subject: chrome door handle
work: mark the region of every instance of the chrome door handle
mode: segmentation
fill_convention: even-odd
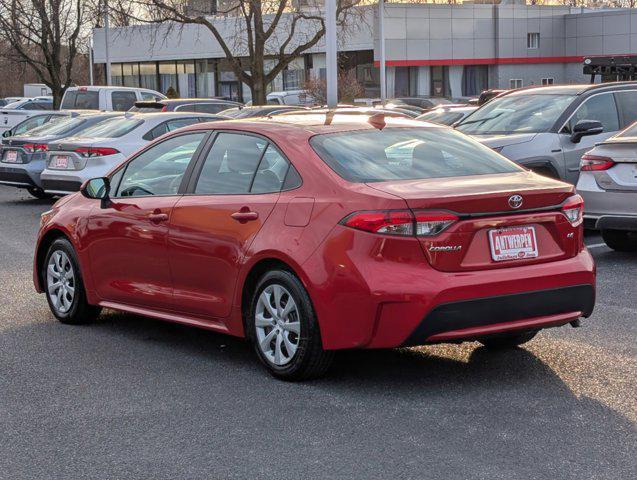
[[[251,211],[242,209],[241,211],[232,213],[231,216],[233,219],[239,221],[240,223],[244,223],[249,221],[258,220],[258,212]]]
[[[164,213],[152,213],[148,215],[149,220],[154,223],[158,223],[162,222],[167,221],[169,217],[168,214]]]

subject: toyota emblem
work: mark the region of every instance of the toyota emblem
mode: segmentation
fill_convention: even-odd
[[[509,197],[508,202],[510,207],[514,209],[517,209],[521,207],[523,203],[523,199],[521,195],[516,194]]]

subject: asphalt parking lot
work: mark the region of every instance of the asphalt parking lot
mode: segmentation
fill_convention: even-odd
[[[386,351],[358,351],[341,353],[327,378],[303,384],[284,383],[269,377],[243,341],[214,333],[108,311],[93,325],[76,327],[59,324],[49,312],[45,299],[34,292],[31,279],[32,251],[40,214],[53,202],[35,200],[20,191],[0,186],[0,269],[2,280],[0,311],[0,479],[176,479],[283,478],[546,479],[636,479],[637,475],[637,255],[617,253],[604,246],[597,235],[586,236],[598,266],[598,298],[594,314],[578,329],[567,327],[545,331],[524,347],[504,353],[491,353],[473,343]]]

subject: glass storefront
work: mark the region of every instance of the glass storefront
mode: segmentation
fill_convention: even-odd
[[[138,87],[151,89],[166,94],[171,88],[174,95],[183,98],[199,97],[204,98],[217,96],[239,101],[249,100],[249,89],[238,80],[228,61],[224,59],[200,59],[192,60],[116,63],[111,64],[112,84],[117,86]],[[267,91],[292,90],[301,89],[309,75],[325,78],[325,60],[323,54],[309,54],[300,57],[289,65],[268,87]],[[357,80],[363,85],[368,96],[379,95],[379,77],[378,68],[373,66],[373,53],[365,51],[339,55],[339,67],[344,70],[355,69]],[[266,60],[266,72],[274,66],[275,60]]]
[[[178,96],[178,88],[177,65],[174,61],[168,61],[166,62],[159,62],[159,89],[160,93],[167,95],[169,91],[173,92]]]
[[[157,64],[154,62],[146,62],[139,64],[139,71],[140,75],[139,80],[139,86],[142,88],[146,88],[158,91]]]
[[[203,98],[215,96],[215,78],[214,71],[215,65],[213,60],[206,59],[204,60],[197,60],[195,63],[195,70],[196,92],[197,96]]]
[[[139,87],[139,63],[122,63],[123,86],[130,87]]]
[[[177,61],[177,75],[178,79],[177,82],[178,86],[177,91],[181,98],[191,98],[197,96],[195,74],[195,66],[194,61]]]

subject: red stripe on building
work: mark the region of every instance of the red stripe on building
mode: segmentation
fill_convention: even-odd
[[[561,57],[522,57],[500,58],[486,58],[464,59],[441,59],[419,60],[390,60],[386,61],[386,66],[396,66],[400,67],[417,66],[438,66],[461,65],[486,65],[509,64],[527,64],[550,63],[582,63],[584,56],[563,56]],[[375,61],[374,65],[379,67],[379,61]]]

